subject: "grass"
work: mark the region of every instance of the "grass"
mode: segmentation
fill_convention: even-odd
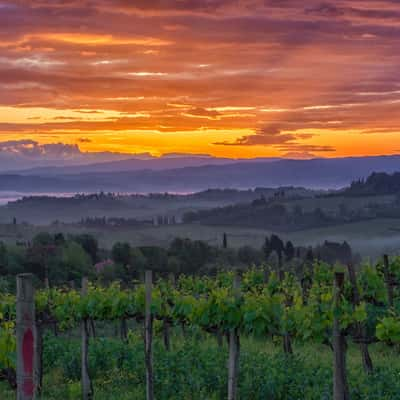
[[[280,342],[249,338],[242,338],[239,387],[240,399],[253,400],[304,400],[331,399],[332,373],[332,351],[325,345],[294,343],[295,354],[291,357],[283,356]],[[227,374],[227,346],[218,347],[215,339],[211,336],[194,330],[190,336],[185,338],[176,333],[173,338],[171,352],[165,351],[159,337],[154,341],[155,393],[157,400],[214,400],[226,398]],[[145,399],[145,386],[143,346],[140,334],[130,334],[130,342],[126,344],[116,339],[97,339],[91,341],[89,367],[94,378],[95,400],[104,400]],[[376,373],[368,377],[362,370],[359,349],[354,345],[350,345],[348,353],[349,382],[352,400],[393,400],[400,399],[400,357],[394,349],[378,344],[370,347]],[[45,370],[43,400],[80,399],[79,370],[80,366],[79,339],[56,338],[48,336],[45,341],[44,364]],[[1,383],[0,388],[0,398],[4,400],[15,399],[14,393]]]

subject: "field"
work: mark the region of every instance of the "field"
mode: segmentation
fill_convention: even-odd
[[[264,229],[236,226],[211,226],[195,224],[181,224],[161,226],[146,225],[125,227],[109,226],[84,227],[76,223],[82,218],[91,217],[114,217],[135,218],[139,220],[151,220],[159,216],[174,216],[178,222],[186,211],[213,208],[239,202],[248,202],[259,195],[252,191],[211,191],[185,196],[172,196],[164,195],[120,197],[113,198],[107,195],[100,197],[86,197],[78,199],[64,198],[33,198],[0,206],[0,240],[11,244],[17,241],[29,241],[37,233],[41,231],[72,233],[80,233],[87,232],[93,234],[99,241],[100,246],[109,249],[117,241],[126,241],[135,246],[148,245],[167,246],[175,237],[179,237],[203,240],[213,245],[220,245],[224,231],[228,234],[229,246],[236,248],[245,245],[261,247],[266,236],[276,232]],[[400,218],[377,218],[356,222],[344,223],[337,225],[278,234],[285,240],[291,240],[295,245],[306,246],[319,244],[326,240],[341,242],[345,240],[352,246],[353,250],[366,258],[375,258],[385,252],[397,255],[400,249]],[[392,195],[353,197],[334,196],[330,197],[317,197],[314,193],[303,190],[300,195],[309,197],[301,199],[279,199],[288,209],[300,206],[305,212],[319,208],[328,213],[336,212],[343,204],[349,212],[361,209],[371,204],[391,204],[396,198]],[[15,216],[18,226],[10,224]]]
[[[103,198],[99,200],[95,199],[75,200],[69,198],[47,199],[33,199],[22,202],[11,203],[0,207],[0,222],[6,223],[10,223],[15,216],[19,222],[26,222],[38,225],[45,224],[50,224],[56,220],[68,223],[72,223],[79,222],[82,218],[91,217],[113,217],[136,218],[140,220],[152,219],[158,215],[173,215],[179,218],[187,211],[221,206],[232,203],[228,200],[209,200],[193,199],[184,196],[163,198],[162,196],[155,198],[142,197],[126,198],[119,200]]]
[[[109,249],[117,241],[126,241],[135,246],[150,245],[166,246],[176,237],[188,238],[207,241],[210,245],[217,245],[221,243],[224,231],[228,234],[229,246],[235,248],[245,245],[250,245],[254,247],[261,247],[266,236],[271,234],[271,231],[259,229],[218,226],[209,226],[189,224],[182,224],[162,226],[150,226],[125,228],[119,227],[95,228],[86,228],[73,224],[65,224],[45,226],[21,225],[15,226],[7,224],[0,226],[0,240],[13,245],[17,241],[29,241],[37,232],[46,231],[53,233],[63,232],[67,234],[86,233],[92,233],[99,241],[100,246]],[[377,219],[345,224],[337,226],[301,231],[279,235],[286,240],[291,240],[297,245],[315,245],[325,240],[336,241],[348,241],[354,250],[359,253],[365,258],[373,258],[381,256],[385,252],[392,254],[398,254],[400,250],[400,219]]]
[[[280,341],[250,339],[243,339],[241,347],[239,383],[240,381],[239,399],[254,400],[272,399],[277,400],[310,400],[331,399],[332,371],[332,352],[326,345],[294,343],[294,355],[290,357],[283,355]],[[164,350],[160,337],[156,338],[154,344],[155,386],[155,398],[162,400],[215,400],[226,398],[228,349],[225,343],[221,349],[212,336],[196,331],[191,332],[189,337],[184,338],[177,330],[172,339],[172,347],[170,353]],[[95,339],[91,342],[89,367],[94,376],[95,399],[104,400],[145,399],[144,351],[138,328],[130,336],[128,343],[124,343],[117,339]],[[398,378],[400,371],[400,358],[397,351],[378,344],[370,347],[376,371],[372,376],[367,376],[362,369],[359,351],[355,345],[351,345],[348,354],[348,366],[351,395],[353,400],[393,400],[400,399],[400,386]],[[78,339],[55,337],[50,334],[45,338],[44,363],[45,372],[43,400],[76,399],[80,397],[80,343]],[[0,399],[11,400],[15,398],[15,393],[7,388],[6,384],[0,384]]]
[[[391,204],[395,199],[394,195],[363,196],[355,197],[346,197],[339,195],[323,197],[312,197],[296,200],[287,200],[282,202],[287,206],[292,207],[299,205],[302,207],[304,211],[311,211],[318,207],[329,212],[337,211],[341,205],[345,205],[348,210],[356,210],[371,204]]]
[[[0,206],[0,223],[11,223],[14,217],[21,223],[25,222],[37,225],[48,225],[56,221],[67,223],[75,223],[86,217],[114,217],[135,218],[140,220],[151,219],[159,215],[175,216],[179,220],[187,211],[216,208],[232,204],[249,203],[261,195],[251,191],[235,191],[227,193],[218,192],[212,193],[202,192],[191,195],[165,196],[161,194],[149,197],[141,196],[114,198],[105,197],[101,198],[84,198],[80,199],[64,198],[32,198],[19,201]],[[333,212],[338,210],[340,206],[344,204],[348,210],[356,210],[374,203],[379,204],[388,204],[394,201],[395,196],[391,195],[355,197],[334,196],[330,197],[315,197],[313,192],[307,192],[304,188],[300,195],[307,197],[300,199],[280,199],[279,201],[290,209],[298,205],[302,207],[304,211],[311,211],[318,207],[327,212]],[[265,190],[266,196],[271,195],[270,191]],[[293,190],[294,194],[298,193]]]

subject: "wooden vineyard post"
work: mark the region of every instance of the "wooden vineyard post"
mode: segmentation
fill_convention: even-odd
[[[289,333],[287,332],[285,332],[283,336],[283,343],[284,353],[287,354],[293,354],[293,351],[291,337]],[[291,307],[293,304],[293,299],[289,295],[285,295],[288,297],[285,300],[285,313],[287,312],[286,309],[287,307]]]
[[[394,303],[393,298],[394,298],[393,294],[393,290],[389,265],[389,259],[387,254],[386,253],[383,257],[384,261],[384,278],[387,289],[388,297],[388,302],[390,307],[393,307]]]
[[[81,341],[82,339],[81,348],[81,378],[82,396],[83,400],[89,400],[93,399],[93,388],[89,373],[88,362],[89,338],[89,327],[87,318],[83,318],[81,324]],[[82,278],[81,296],[83,297],[87,295],[88,289],[88,279],[85,277]]]
[[[229,350],[228,373],[228,400],[237,400],[237,385],[239,369],[240,342],[238,329],[236,328],[230,330],[229,335]],[[240,298],[240,288],[241,280],[239,275],[235,275],[233,285],[234,294],[236,298]]]
[[[35,399],[36,395],[36,371],[34,371],[37,361],[36,350],[36,335],[35,312],[33,278],[33,274],[19,274],[16,279],[17,287],[16,310],[16,332],[17,354],[17,400],[26,400]]]
[[[221,348],[223,347],[223,336],[220,330],[218,329],[215,334],[217,341],[218,347]]]
[[[366,339],[366,333],[365,324],[358,323],[356,327],[356,334],[360,342],[360,349],[362,357],[362,361],[365,372],[369,374],[373,372],[373,366],[371,358],[369,353],[368,346]],[[358,306],[360,303],[360,296],[357,284],[356,275],[353,264],[348,264],[348,268],[349,278],[352,288],[353,294],[352,299],[354,307]]]
[[[146,376],[146,400],[154,400],[153,375],[152,345],[153,323],[153,319],[151,311],[152,295],[152,270],[146,270],[145,273],[145,354]]]
[[[164,346],[166,351],[170,351],[171,346],[170,335],[170,331],[171,323],[165,318],[164,317],[163,324],[163,338]],[[175,288],[176,284],[175,276],[173,273],[169,273],[168,278],[170,285]]]
[[[162,326],[163,332],[163,338],[164,346],[166,351],[170,351],[170,326],[169,321],[167,321],[164,317],[163,324],[163,328]]]
[[[284,332],[283,337],[283,349],[285,354],[293,354],[293,350],[292,347],[290,334],[288,332]],[[287,308],[291,307],[293,303],[293,299],[291,295],[287,293],[283,293],[285,294],[285,299],[284,303],[285,309],[284,307],[284,311],[285,315],[287,311]],[[279,275],[279,280],[281,285],[284,279],[284,272],[280,266]]]
[[[337,312],[341,303],[341,297],[343,293],[344,281],[344,273],[340,272],[336,272],[334,278],[334,304],[335,310],[334,310],[333,333],[334,370],[333,377],[333,400],[349,400],[349,393],[347,381],[346,366],[346,338],[340,327],[340,321]]]
[[[128,329],[127,322],[126,318],[122,318],[120,322],[120,334],[121,340],[126,342],[128,337]]]
[[[40,321],[36,321],[36,341],[35,364],[35,376],[36,388],[35,393],[39,398],[42,392],[43,376],[43,323]]]

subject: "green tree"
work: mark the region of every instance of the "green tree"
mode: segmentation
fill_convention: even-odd
[[[78,280],[85,276],[92,276],[94,272],[90,257],[79,244],[73,241],[69,241],[62,249],[61,258],[58,263],[53,263],[54,268],[50,268],[50,278],[52,282],[58,280],[60,275],[63,275],[66,281],[74,280]]]
[[[168,254],[166,250],[160,247],[154,246],[145,246],[139,248],[146,260],[146,264],[145,268],[155,271],[161,272],[165,272],[167,268],[168,258]]]
[[[3,242],[0,242],[0,275],[6,274],[7,270],[7,248]]]
[[[283,265],[282,264],[282,257],[284,249],[284,244],[282,240],[277,235],[273,234],[272,234],[270,238],[270,245],[271,251],[275,251],[276,252],[278,256],[279,266]]]
[[[32,242],[32,246],[34,247],[45,246],[54,245],[54,238],[50,233],[46,232],[40,232],[33,238]]]
[[[130,255],[130,260],[129,264],[125,265],[125,271],[126,277],[124,278],[131,279],[135,279],[139,278],[139,273],[144,271],[146,268],[148,263],[147,259],[143,253],[140,248],[136,247],[135,248],[131,248]]]
[[[112,258],[115,263],[117,263],[121,264],[125,266],[129,264],[131,260],[131,248],[129,243],[125,242],[118,242],[116,243],[115,243],[112,249]]]
[[[246,245],[247,246],[243,246],[238,249],[238,254],[237,254],[239,261],[247,266],[254,265],[258,265],[262,263],[262,259],[263,255],[260,251],[250,246]]]
[[[284,251],[286,259],[286,261],[290,261],[294,258],[295,254],[295,249],[291,241],[287,241]]]
[[[91,258],[93,264],[95,264],[98,260],[98,242],[96,238],[89,234],[82,234],[74,236],[74,240],[81,245],[83,249],[87,252]]]
[[[228,246],[227,239],[227,235],[224,231],[223,236],[223,247],[225,250]]]
[[[264,242],[263,249],[265,260],[267,262],[271,254],[272,250],[270,240],[268,237],[266,237]]]

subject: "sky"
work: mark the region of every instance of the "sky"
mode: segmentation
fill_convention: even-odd
[[[324,2],[311,0],[62,0],[0,0],[0,152],[11,156],[21,154],[36,158],[90,158],[96,160],[130,154],[200,153],[233,158],[270,157],[307,158],[391,154],[400,153],[400,6],[398,0],[333,0]]]

